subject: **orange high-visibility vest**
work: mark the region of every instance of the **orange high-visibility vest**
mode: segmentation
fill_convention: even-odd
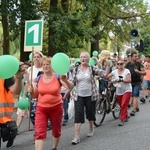
[[[9,121],[12,121],[12,116],[14,109],[14,100],[13,96],[11,92],[6,90],[4,86],[4,79],[0,79],[0,123],[3,124],[4,124]]]

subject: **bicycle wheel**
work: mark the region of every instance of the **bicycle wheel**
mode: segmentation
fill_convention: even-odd
[[[115,98],[112,108],[112,114],[115,119],[118,119],[120,115],[120,107],[118,102],[116,98]]]
[[[106,99],[101,98],[98,102],[97,100],[96,107],[96,121],[94,123],[95,126],[98,127],[101,125],[104,120],[106,113]]]

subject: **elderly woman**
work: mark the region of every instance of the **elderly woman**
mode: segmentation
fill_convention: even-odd
[[[118,125],[119,126],[123,126],[124,124],[128,119],[128,106],[130,99],[132,91],[131,80],[131,74],[129,70],[124,68],[124,65],[125,63],[123,59],[119,59],[117,62],[117,69],[113,70],[107,77],[109,78],[113,76],[115,80],[116,84],[116,91],[117,99],[121,109],[120,114],[120,121]]]
[[[80,142],[80,133],[81,123],[83,123],[85,122],[84,115],[84,107],[86,111],[86,118],[88,119],[89,123],[89,131],[87,135],[88,136],[93,136],[94,132],[93,122],[96,120],[95,115],[95,108],[96,100],[98,99],[99,93],[96,86],[94,79],[94,75],[104,76],[109,73],[110,67],[108,62],[107,65],[107,66],[105,71],[99,70],[97,70],[93,67],[89,66],[89,61],[90,57],[88,52],[81,52],[80,56],[80,60],[81,64],[77,67],[74,69],[73,76],[74,83],[76,86],[75,90],[76,88],[75,94],[76,92],[75,101],[75,136],[73,140],[72,139],[72,144],[74,145]]]
[[[42,67],[44,74],[43,74],[39,77],[37,77],[37,86],[31,87],[30,87],[29,91],[32,92],[32,96],[36,98],[38,98],[36,113],[35,122],[35,149],[38,150],[43,150],[43,145],[45,137],[46,139],[47,125],[48,119],[50,119],[51,124],[52,128],[53,144],[53,150],[57,150],[57,148],[61,134],[62,121],[63,115],[62,97],[61,94],[61,86],[63,86],[71,90],[73,88],[73,84],[69,81],[65,75],[63,76],[59,76],[55,74],[52,70],[51,65],[51,59],[46,57],[44,57],[42,61]]]

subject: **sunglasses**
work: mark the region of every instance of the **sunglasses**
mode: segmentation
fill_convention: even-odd
[[[117,65],[123,65],[123,63],[117,63]]]
[[[126,61],[128,60],[123,60]]]

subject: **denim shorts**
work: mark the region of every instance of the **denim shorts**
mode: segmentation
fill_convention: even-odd
[[[140,93],[141,85],[132,85],[132,97],[139,97],[140,95]]]
[[[150,89],[150,80],[143,80],[143,85],[144,89]]]

